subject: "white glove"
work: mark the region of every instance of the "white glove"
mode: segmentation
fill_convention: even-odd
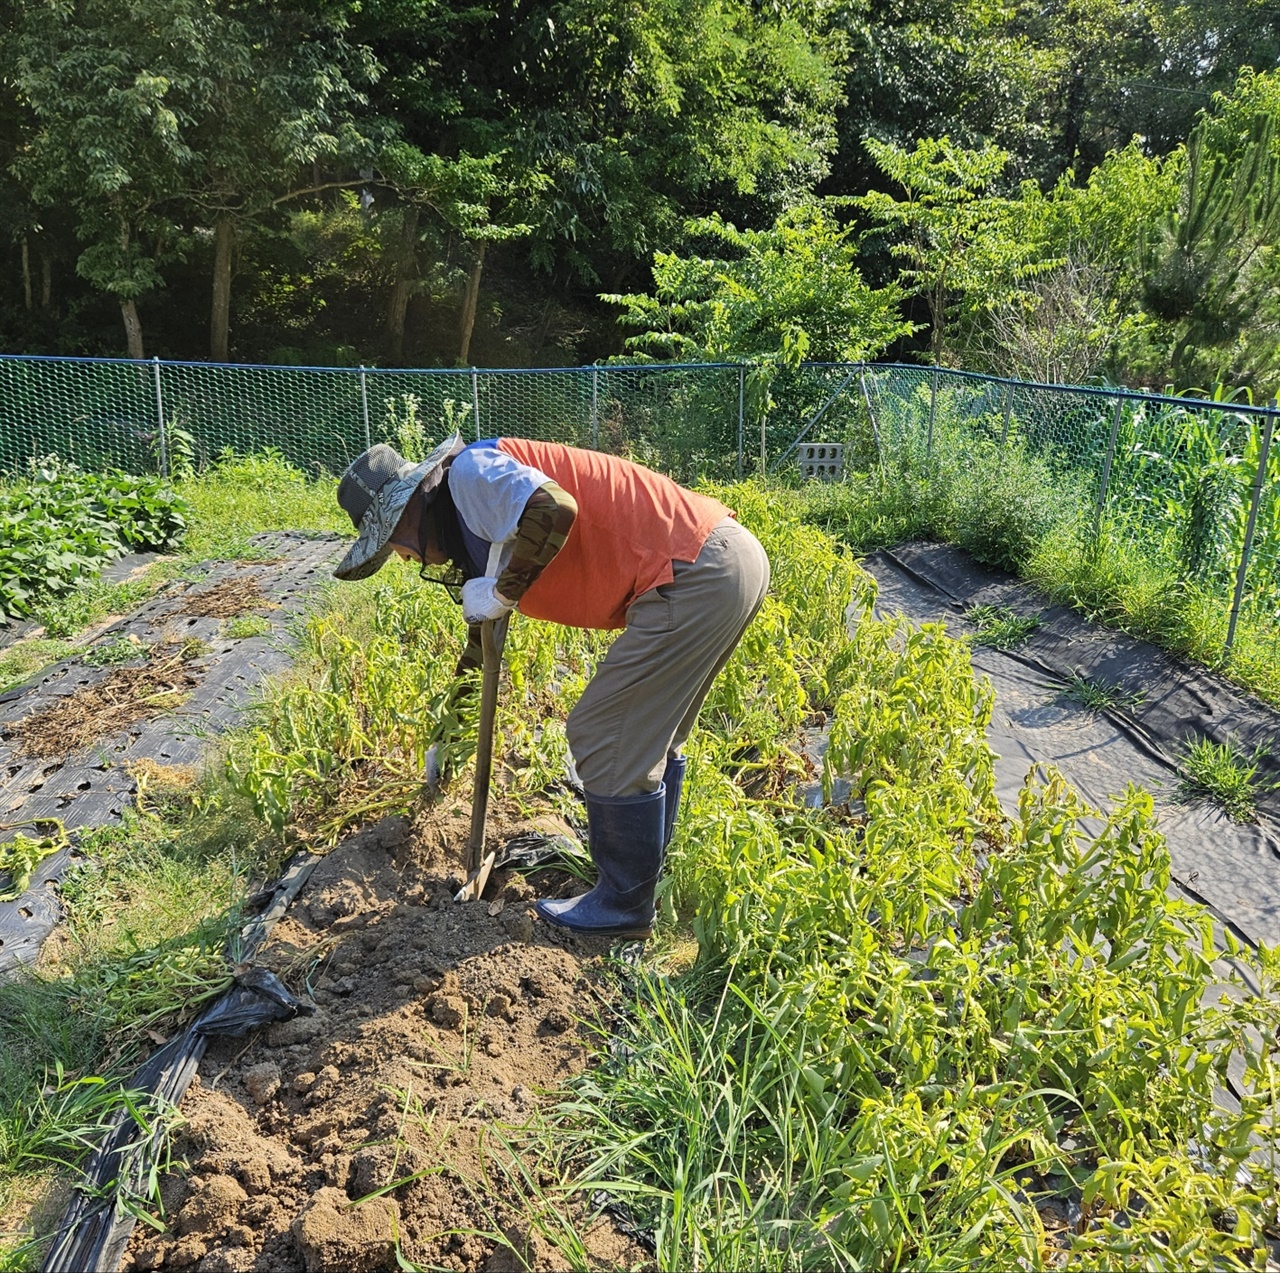
[[[497,579],[490,577],[482,577],[467,581],[463,586],[461,592],[463,616],[466,622],[470,624],[502,618],[514,608],[516,603],[508,600],[496,591]]]

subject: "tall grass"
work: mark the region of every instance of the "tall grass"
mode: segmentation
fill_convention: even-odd
[[[1266,579],[1254,572],[1261,599],[1241,613],[1234,649],[1225,651],[1234,570],[1246,505],[1241,487],[1250,472],[1248,454],[1229,464],[1205,461],[1218,477],[1197,480],[1193,466],[1201,457],[1221,456],[1224,443],[1198,433],[1188,441],[1190,412],[1168,418],[1165,454],[1145,451],[1135,435],[1121,448],[1106,513],[1095,525],[1096,473],[1014,428],[1006,442],[998,443],[1001,421],[995,418],[962,419],[946,408],[937,414],[931,450],[917,429],[887,440],[878,464],[835,485],[815,484],[790,498],[808,519],[863,553],[918,537],[957,544],[982,563],[1020,574],[1056,602],[1072,606],[1089,619],[1152,642],[1223,673],[1266,700],[1280,705],[1280,627],[1267,604]],[[1160,421],[1146,421],[1145,445],[1161,445]],[[1267,561],[1268,548],[1259,543],[1257,560]]]
[[[254,535],[268,530],[299,530],[351,532],[351,522],[336,503],[336,481],[327,475],[312,480],[284,459],[280,453],[269,448],[249,456],[226,454],[204,473],[190,473],[175,482],[175,488],[191,509],[191,524],[182,544],[183,555],[190,559],[229,558],[262,555],[247,542]]]

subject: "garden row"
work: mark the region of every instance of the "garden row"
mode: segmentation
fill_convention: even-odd
[[[1270,951],[1255,956],[1264,995],[1246,1000],[1207,994],[1219,977],[1208,915],[1168,895],[1169,864],[1147,794],[1132,789],[1091,835],[1088,810],[1057,775],[1031,776],[1016,812],[997,806],[984,730],[992,700],[972,676],[967,649],[940,629],[869,617],[874,585],[832,538],[808,531],[773,493],[748,485],[717,491],[763,540],[775,565],[772,596],[713,691],[690,749],[689,795],[662,892],[668,933],[692,930],[699,946],[693,967],[671,976],[660,957],[624,979],[623,1045],[603,1049],[553,1122],[562,1178],[621,1199],[656,1237],[659,1267],[959,1267],[1018,1262],[1249,1266],[1264,1255],[1277,1218],[1272,1171],[1249,1161],[1254,1142],[1274,1143],[1277,960]],[[313,624],[311,640],[324,662],[283,692],[231,762],[235,781],[267,815],[336,835],[347,809],[398,808],[442,722],[436,716],[456,627],[446,604],[406,580],[375,588],[363,624],[345,602]],[[597,636],[521,623],[513,630],[501,736],[520,790],[544,792],[563,768],[562,720],[602,642]],[[851,778],[851,803],[814,811],[797,804],[798,737],[818,712],[831,726],[823,779]],[[1230,1115],[1213,1104],[1232,1054],[1245,1057],[1245,1102]]]

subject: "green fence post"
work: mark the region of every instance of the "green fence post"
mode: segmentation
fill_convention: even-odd
[[[161,364],[157,355],[153,360],[153,368],[157,415],[158,458],[161,475],[167,477],[169,473],[166,430],[161,377]]]
[[[738,369],[738,417],[737,440],[737,478],[740,482],[743,478],[744,456],[744,415],[745,393],[745,365],[740,365]]]
[[[871,426],[877,454],[883,461],[883,449],[877,422],[866,384],[865,373],[865,365],[859,365],[858,374],[859,385]]]
[[[480,441],[480,409],[478,395],[478,370],[473,366],[471,370],[471,374],[473,397],[473,410],[475,434],[475,441]]]
[[[1264,425],[1257,470],[1255,477],[1240,562],[1238,568],[1228,630],[1223,653],[1225,659],[1230,653],[1234,643],[1240,610],[1243,598],[1259,508],[1266,476],[1276,416],[1280,408],[1280,398],[1273,403]]]
[[[591,427],[592,433],[592,445],[593,449],[599,450],[598,407],[598,368],[593,366],[592,371]]]
[[[1013,382],[1009,381],[1006,385],[1003,425],[1001,444],[1002,448],[1006,445],[1011,422],[1011,418],[1013,402]]]
[[[939,373],[936,364],[931,370],[931,384],[930,403],[926,449],[926,457],[931,456],[936,414]]]
[[[371,434],[367,387],[367,376],[365,366],[361,365],[359,369],[364,432],[367,449],[371,447]]]
[[[1107,496],[1122,412],[1123,400],[1117,396],[1114,408],[1107,452],[1100,484],[1095,517],[1094,538],[1099,537],[1101,518]]]

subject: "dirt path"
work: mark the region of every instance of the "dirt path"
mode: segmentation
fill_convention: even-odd
[[[321,862],[259,961],[281,973],[296,991],[312,990],[317,1012],[209,1049],[185,1101],[173,1156],[187,1165],[166,1178],[163,1189],[168,1231],[160,1236],[139,1225],[123,1265],[124,1270],[191,1269],[204,1273],[347,1273],[396,1267],[396,1250],[414,1264],[463,1270],[556,1269],[564,1259],[529,1228],[522,1200],[493,1174],[492,1133],[522,1126],[551,1090],[587,1064],[582,1031],[601,1005],[601,951],[563,945],[531,918],[532,884],[514,873],[494,876],[482,901],[459,905],[452,900],[467,812],[458,802],[414,826],[394,817],[352,838]],[[605,1218],[585,1225],[587,1248],[600,1268],[635,1267],[648,1257]],[[495,832],[499,839],[520,825],[497,810]],[[506,1245],[480,1234],[506,1232]]]

